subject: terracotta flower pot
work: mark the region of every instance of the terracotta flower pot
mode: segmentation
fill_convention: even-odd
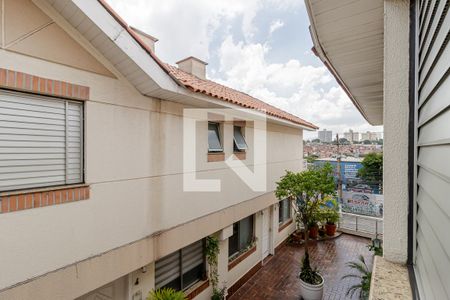
[[[325,226],[326,232],[327,235],[330,236],[334,236],[336,232],[337,225],[335,224],[328,224],[328,222]]]
[[[319,229],[317,225],[316,226],[310,227],[309,230],[309,238],[313,239],[317,239],[318,237],[318,231]]]

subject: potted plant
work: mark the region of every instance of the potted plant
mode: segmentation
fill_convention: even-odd
[[[297,173],[287,171],[278,183],[275,193],[278,199],[282,199],[287,198],[295,200],[294,210],[296,214],[296,218],[302,225],[305,229],[305,254],[299,276],[301,289],[301,296],[306,300],[322,300],[324,279],[316,270],[311,267],[310,263],[308,247],[309,241],[309,230],[307,230],[313,221],[317,222],[317,217],[321,209],[329,199],[331,199],[335,192],[335,184],[332,165],[328,163],[320,167],[307,170]]]
[[[160,289],[152,290],[147,298],[147,300],[187,300],[187,298],[183,292],[181,291],[176,291],[175,289],[171,288],[162,288]]]
[[[323,218],[324,216],[326,234],[329,236],[334,236],[336,232],[337,226],[340,216],[339,212],[339,208],[336,200],[334,199],[328,201],[323,209],[324,209]]]

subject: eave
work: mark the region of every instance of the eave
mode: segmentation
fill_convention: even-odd
[[[322,61],[366,120],[373,125],[383,125],[383,63],[384,59],[383,46],[383,24],[384,2],[380,0],[361,0],[357,1],[343,0],[338,1],[330,0],[305,0],[307,10],[311,24],[310,31],[314,46],[313,51]]]

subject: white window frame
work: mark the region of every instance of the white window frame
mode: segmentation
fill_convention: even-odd
[[[211,153],[219,152],[223,152],[223,145],[221,140],[220,123],[216,122],[208,122],[208,152]],[[212,125],[216,127],[214,131],[215,131],[220,147],[221,148],[212,148],[209,143],[209,126]]]
[[[237,149],[238,152],[245,152],[248,148],[245,138],[242,131],[244,127],[235,125],[233,127],[233,136],[234,148]],[[243,145],[236,140],[240,138],[241,138],[243,142]],[[238,135],[236,138],[236,134]]]

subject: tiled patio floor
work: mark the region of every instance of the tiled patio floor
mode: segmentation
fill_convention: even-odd
[[[291,245],[286,244],[280,248],[274,256],[245,284],[229,299],[234,300],[279,299],[300,299],[299,284],[298,273],[300,269],[300,261],[304,253],[304,247]],[[317,266],[320,272],[325,277],[324,300],[351,299],[346,296],[347,288],[356,282],[352,279],[341,280],[341,277],[346,274],[351,270],[345,264],[349,261],[357,260],[360,254],[364,255],[370,268],[373,261],[372,253],[366,247],[370,241],[369,239],[343,234],[339,237],[331,240],[311,243],[310,255],[313,267]],[[358,295],[354,295],[353,299],[359,299]]]

